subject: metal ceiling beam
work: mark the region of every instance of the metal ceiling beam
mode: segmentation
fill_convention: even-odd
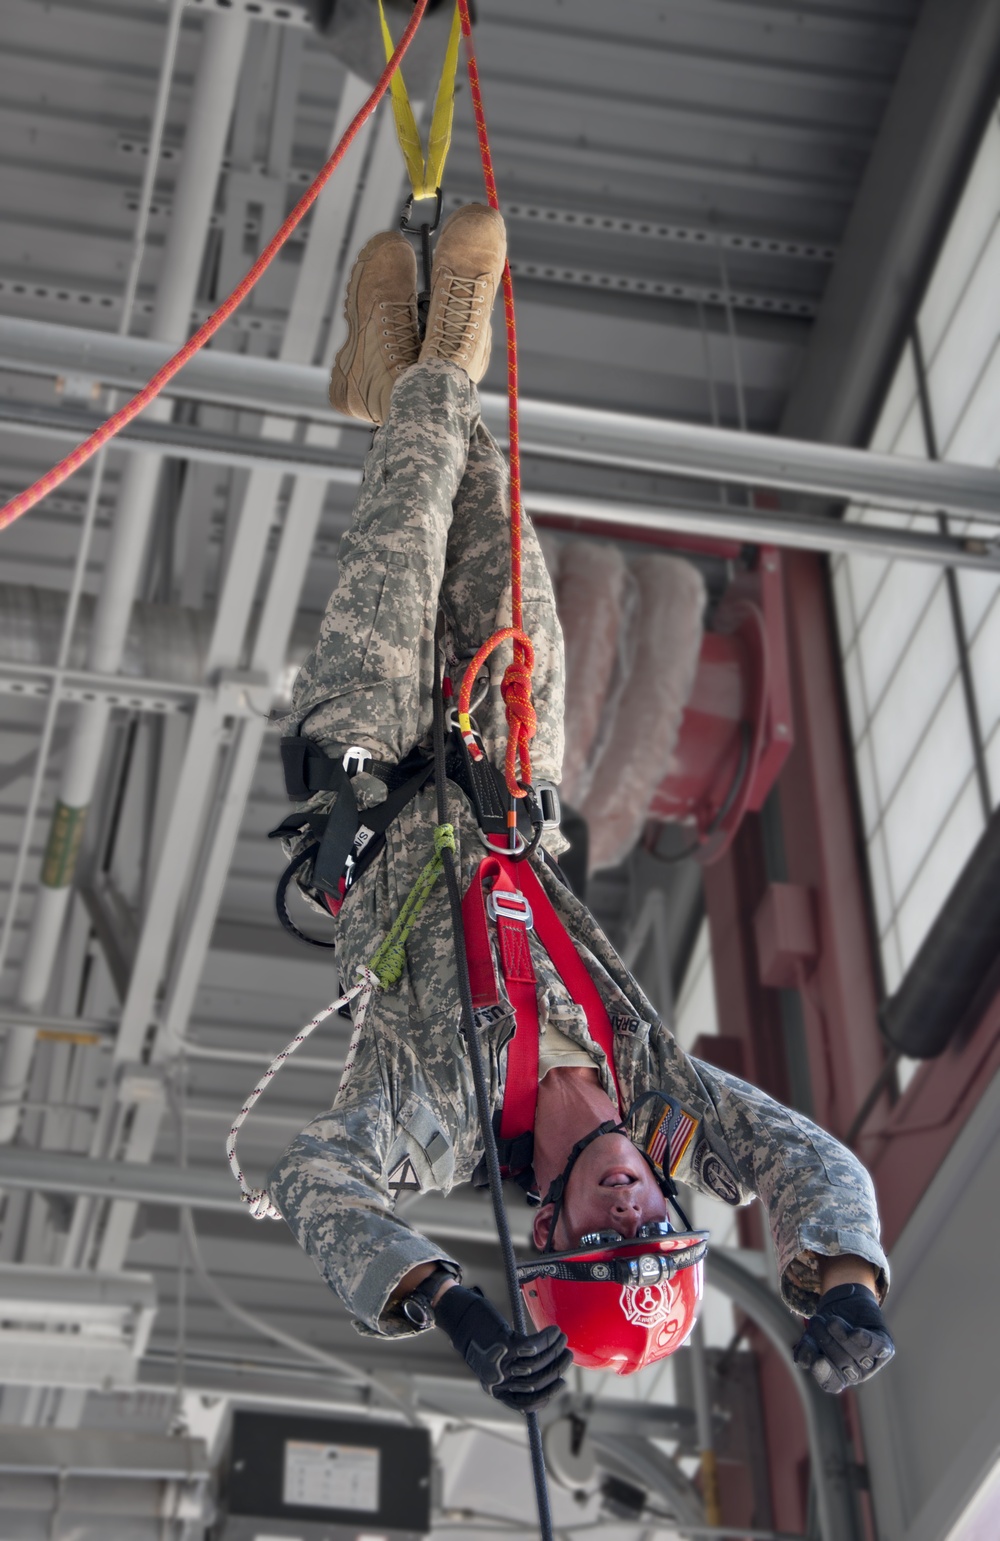
[[[1000,475],[996,470],[886,455],[825,444],[606,411],[526,398],[520,402],[522,452],[560,460],[628,467],[637,470],[809,494],[891,508],[997,520],[1000,507]],[[78,374],[106,383],[139,388],[165,361],[171,350],[154,342],[54,324],[0,317],[0,365],[43,375]],[[207,352],[200,353],[169,388],[179,396],[269,413],[283,413],[358,431],[362,428],[326,409],[327,375],[321,366],[279,364],[262,358]],[[506,434],[506,399],[494,392],[482,392],[484,418],[498,437]]]
[[[120,1025],[116,1020],[43,1014],[32,1016],[32,1027],[37,1037],[47,1040],[94,1046],[104,1044],[112,1048]],[[272,1062],[274,1054],[216,1047],[184,1039],[184,1052],[187,1060],[265,1068]],[[342,1073],[345,1060],[316,1056],[297,1055],[293,1067],[298,1071],[334,1076]],[[12,1028],[24,1027],[24,1014],[7,1008],[0,1010],[0,1034]]]
[[[381,1422],[396,1416],[391,1408],[372,1404],[365,1390],[349,1383],[337,1383],[326,1367],[260,1363],[221,1354],[208,1357],[190,1349],[184,1360],[184,1383],[187,1389],[230,1398],[235,1406],[264,1406],[347,1413]],[[542,1425],[577,1412],[586,1417],[589,1430],[600,1435],[639,1438],[674,1438],[693,1427],[693,1414],[689,1409],[668,1404],[604,1398],[581,1398],[567,1393],[548,1405],[541,1415]],[[441,1414],[458,1422],[499,1429],[508,1434],[524,1430],[523,1416],[486,1397],[469,1374],[450,1376],[419,1373],[406,1374],[406,1384],[419,1412]],[[168,1351],[154,1347],[140,1365],[139,1380],[145,1391],[173,1393],[175,1357]],[[370,1365],[372,1355],[345,1352],[343,1357]],[[382,1372],[384,1381],[392,1379],[390,1372]]]
[[[0,1147],[0,1188],[63,1193],[72,1196],[93,1197],[174,1206],[183,1205],[197,1211],[232,1213],[245,1211],[238,1188],[221,1161],[216,1169],[153,1165],[138,1161],[117,1161],[93,1157],[81,1161],[80,1156],[16,1146]],[[430,1235],[453,1240],[491,1241],[496,1238],[489,1201],[480,1202],[470,1197],[429,1194],[399,1211]],[[530,1237],[526,1214],[515,1210],[511,1216],[515,1245],[526,1246]]]
[[[623,538],[635,538],[636,531],[699,533],[710,537],[832,553],[844,551],[948,566],[1000,571],[1000,532],[988,541],[927,534],[809,514],[798,514],[731,505],[654,507],[638,503],[612,502],[565,493],[537,493],[524,489],[525,508],[549,523],[554,519],[583,533],[596,527],[603,533],[618,528]]]
[[[820,514],[796,513],[730,504],[681,504],[672,498],[665,505],[586,498],[571,492],[536,492],[528,485],[523,488],[524,504],[532,515],[563,522],[576,531],[619,529],[622,539],[641,531],[699,533],[711,537],[831,553],[847,551],[934,564],[992,571],[1000,570],[1000,537],[988,539],[936,534],[844,520]],[[307,444],[274,447],[269,440],[208,433],[193,426],[138,423],[125,430],[121,436],[130,447],[169,447],[189,461],[292,473],[312,481],[357,486],[362,476],[358,467],[330,464],[329,452]],[[74,438],[86,430],[66,431],[64,414],[50,408],[45,416],[59,428],[39,427],[45,409],[34,409],[32,425],[36,431]],[[18,420],[18,410],[0,406],[0,430]],[[988,521],[1000,525],[1000,499]],[[526,439],[521,442],[525,454],[540,447]]]
[[[360,483],[360,468],[338,466],[327,452],[310,445],[209,430],[186,424],[157,422],[143,417],[124,428],[116,437],[121,448],[153,451],[161,455],[173,455],[193,463],[311,477],[355,486]],[[89,435],[102,419],[95,414],[35,405],[15,406],[8,403],[0,405],[0,431],[17,432],[20,437],[61,439],[74,444]]]
[[[198,701],[209,699],[217,703],[223,716],[238,718],[257,715],[270,709],[273,694],[269,678],[251,671],[219,670],[214,683],[204,685],[102,673],[85,669],[59,671],[53,666],[0,659],[0,694],[45,700],[50,694],[56,677],[60,680],[60,699],[70,702],[84,703],[100,700],[110,707],[165,713],[189,713]]]
[[[1000,85],[1000,7],[992,0],[925,0],[849,220],[811,338],[804,365],[783,420],[782,432],[790,436],[854,445],[865,441],[927,280]]]

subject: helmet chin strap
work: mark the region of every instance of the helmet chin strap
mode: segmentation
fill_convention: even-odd
[[[628,1121],[637,1107],[649,1098],[647,1094],[635,1102],[622,1122],[607,1120],[576,1142],[561,1173],[552,1181],[542,1201],[542,1205],[553,1204],[554,1209],[543,1254],[554,1253],[556,1229],[563,1210],[569,1178],[578,1159],[585,1149],[601,1136],[620,1133],[631,1139],[628,1133]],[[646,1152],[635,1145],[651,1170],[663,1194],[672,1203],[686,1230],[690,1231],[692,1227],[677,1198],[676,1186],[671,1177],[658,1171]]]

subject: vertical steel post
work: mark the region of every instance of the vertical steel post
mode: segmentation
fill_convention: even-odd
[[[720,1290],[749,1315],[774,1346],[787,1366],[804,1411],[821,1541],[864,1541],[853,1478],[853,1459],[844,1418],[837,1399],[821,1391],[812,1378],[793,1367],[789,1350],[799,1335],[799,1326],[772,1289],[755,1277],[735,1258],[720,1249],[710,1250],[706,1265],[706,1282]]]
[[[244,13],[206,17],[203,44],[188,117],[184,155],[178,180],[153,318],[152,336],[170,343],[182,341],[187,334],[249,23]],[[50,873],[57,882],[41,883],[23,960],[17,1000],[28,1014],[43,1004],[55,963],[72,888],[73,860],[59,861],[53,844],[77,839],[94,792],[109,714],[107,702],[93,701],[78,709],[49,840]],[[109,554],[95,615],[89,663],[96,672],[115,673],[120,666],[133,603],[153,515],[161,459],[157,454],[139,453],[130,456],[122,482]],[[36,1039],[33,1027],[9,1031],[0,1064],[0,1142],[9,1142],[15,1136],[20,1116],[19,1103],[30,1069]],[[153,414],[168,417],[173,409],[165,401],[152,407]]]
[[[712,1423],[712,1408],[708,1359],[703,1327],[699,1321],[696,1325],[689,1341],[692,1364],[692,1383],[696,1417],[705,1523],[711,1526],[721,1525],[722,1521]]]

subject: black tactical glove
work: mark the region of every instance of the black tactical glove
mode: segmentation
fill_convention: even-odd
[[[545,1406],[553,1394],[565,1387],[561,1375],[572,1360],[565,1335],[554,1325],[526,1335],[516,1334],[503,1317],[479,1290],[456,1284],[443,1293],[434,1308],[435,1323],[444,1330],[488,1394],[516,1411],[531,1412]]]
[[[830,1394],[839,1394],[843,1389],[856,1386],[872,1376],[893,1358],[895,1349],[876,1299],[867,1287],[856,1283],[836,1286],[822,1295],[816,1314],[810,1318],[803,1335],[792,1351],[795,1363],[811,1374],[821,1388]]]

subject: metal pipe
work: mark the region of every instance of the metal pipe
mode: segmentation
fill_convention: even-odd
[[[811,492],[834,499],[937,512],[941,507],[973,517],[997,520],[997,471],[804,442],[598,410],[525,398],[521,404],[526,449],[547,458],[590,461],[717,480]],[[358,424],[338,418],[325,405],[325,370],[316,366],[209,353],[197,356],[168,389],[181,397],[254,410],[281,411],[358,430]],[[0,317],[0,362],[10,367],[48,374],[71,371],[136,388],[168,358],[170,350],[139,338],[119,339],[87,329]],[[494,393],[482,392],[484,416],[502,434],[504,401]]]
[[[703,1326],[698,1322],[689,1340],[691,1359],[693,1396],[696,1416],[703,1500],[707,1525],[717,1527],[722,1520],[714,1442],[709,1368]]]
[[[521,400],[522,453],[583,464],[596,463],[705,480],[812,494],[834,501],[936,513],[1000,523],[1000,476],[996,469],[939,462],[645,416],[626,414],[528,398]],[[0,318],[0,365],[50,375],[71,372],[138,389],[172,353],[169,347],[142,339],[121,337],[86,329],[6,317]],[[327,373],[321,366],[283,363],[250,356],[236,357],[209,351],[195,357],[168,390],[177,396],[265,412],[281,412],[351,429],[351,422],[332,413],[326,404]],[[480,393],[486,422],[499,437],[506,433],[506,398],[488,391]]]
[[[627,539],[631,531],[701,533],[712,537],[831,553],[854,551],[940,565],[968,567],[991,571],[1000,571],[1000,538],[987,540],[928,535],[828,517],[721,504],[652,506],[647,504],[610,501],[568,493],[534,492],[528,487],[523,492],[524,504],[532,516],[567,521],[572,526],[615,528]]]
[[[152,324],[154,335],[171,345],[183,339],[188,328],[249,22],[244,14],[208,16],[187,125],[184,154],[177,185]],[[120,666],[133,600],[155,506],[160,457],[132,456],[123,476],[113,534],[95,618],[89,663],[97,672],[114,673]],[[18,1004],[30,1012],[43,1003],[56,960],[71,889],[72,850],[65,849],[66,860],[52,863],[58,886],[43,882],[40,886],[19,982]],[[81,708],[68,749],[50,843],[51,852],[68,825],[77,838],[94,791],[110,706],[97,700]],[[29,1074],[35,1039],[33,1028],[8,1033],[0,1066],[0,1096],[6,1102],[24,1088]],[[20,1119],[16,1105],[0,1108],[0,1144],[12,1140]]]
[[[803,1406],[809,1442],[811,1474],[816,1496],[821,1541],[864,1541],[852,1477],[852,1459],[845,1426],[840,1407],[833,1398],[822,1392],[812,1379],[792,1366],[789,1350],[800,1334],[800,1328],[774,1291],[750,1273],[742,1263],[722,1248],[709,1250],[706,1266],[707,1282],[724,1293],[754,1320],[785,1362]]]
[[[113,1044],[118,1030],[118,1022],[109,1020],[41,1014],[32,1017],[32,1030],[38,1038],[95,1046]],[[274,1054],[228,1049],[202,1044],[185,1039],[182,1046],[185,1058],[211,1063],[236,1064],[253,1068],[266,1066],[272,1062]],[[343,1072],[345,1060],[296,1055],[290,1068],[324,1074],[337,1075]],[[0,1010],[0,1033],[23,1026],[23,1014],[9,1010]]]
[[[540,515],[577,522],[620,526],[625,536],[629,529],[672,530],[822,552],[858,551],[900,559],[993,571],[1000,570],[1000,536],[927,534],[885,526],[858,523],[817,514],[795,513],[740,505],[671,503],[667,509],[644,503],[606,502],[569,493],[533,492],[528,485],[523,492],[526,508]],[[361,482],[360,466],[331,464],[325,452],[308,444],[279,443],[208,431],[182,424],[155,424],[140,418],[120,435],[127,445],[174,453],[194,463],[226,465],[279,474],[289,473],[326,482],[355,486]],[[98,424],[93,414],[80,414],[74,419],[63,409],[15,407],[0,404],[0,429],[15,428],[75,440]],[[523,446],[525,452],[574,463],[574,456],[540,442]],[[996,500],[992,512],[974,516],[994,523],[1000,520],[1000,478],[992,495]],[[666,473],[670,467],[617,460],[634,468]]]

